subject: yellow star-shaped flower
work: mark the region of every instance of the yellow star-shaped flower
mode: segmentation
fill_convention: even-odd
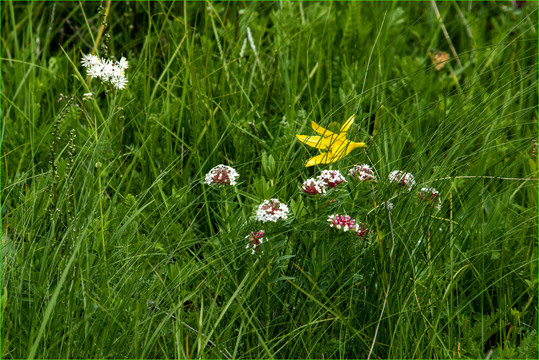
[[[341,127],[339,134],[336,134],[318,125],[314,122],[311,123],[313,130],[321,136],[295,135],[303,144],[319,149],[320,154],[309,159],[305,165],[307,167],[322,164],[326,164],[335,162],[341,159],[350,153],[352,150],[366,146],[365,142],[354,142],[346,139],[346,134],[354,121],[355,115],[352,115]]]

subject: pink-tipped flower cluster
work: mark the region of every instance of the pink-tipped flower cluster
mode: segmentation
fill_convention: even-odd
[[[407,173],[402,171],[395,170],[390,173],[388,177],[390,183],[396,183],[401,187],[406,187],[409,192],[414,185],[415,185],[415,181],[414,177],[411,173]]]
[[[440,210],[442,205],[442,202],[439,196],[439,192],[436,189],[428,187],[423,187],[418,193],[419,198],[428,206],[435,208],[436,210]]]
[[[258,251],[260,244],[267,240],[264,236],[264,230],[261,230],[256,233],[252,232],[244,238],[248,240],[248,242],[246,248],[247,249],[251,248],[252,250],[251,254],[255,254]]]
[[[356,232],[358,236],[359,236],[363,238],[368,234],[368,229],[367,225],[362,223],[358,223],[358,227]]]
[[[370,167],[370,166],[366,164],[361,164],[363,165],[355,165],[349,170],[349,174],[354,180],[359,181],[366,181],[375,180],[375,175],[373,171]]]
[[[229,185],[236,186],[236,179],[240,176],[232,167],[221,164],[211,169],[206,175],[204,183],[210,185]]]
[[[312,178],[310,178],[303,183],[302,187],[302,191],[306,194],[311,196],[320,195],[325,195],[326,191],[326,184],[323,180]]]
[[[335,214],[330,216],[329,216],[327,221],[330,222],[330,227],[332,227],[345,232],[349,231],[355,233],[359,236],[363,237],[367,234],[368,230],[364,224],[358,222],[347,215],[343,215]]]
[[[317,177],[317,179],[323,181],[325,184],[327,188],[336,188],[339,184],[347,182],[343,175],[337,170],[323,170],[321,174]]]
[[[280,219],[287,220],[289,211],[287,205],[281,202],[277,199],[269,199],[260,204],[256,213],[256,217],[258,221],[264,222],[268,221],[275,222]]]

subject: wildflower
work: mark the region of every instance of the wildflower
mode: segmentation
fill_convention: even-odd
[[[287,220],[289,211],[287,205],[281,202],[277,199],[272,199],[268,200],[265,200],[258,208],[256,215],[257,220],[264,222],[268,221],[275,222],[279,219]]]
[[[99,78],[103,82],[111,85],[120,90],[124,89],[127,84],[127,79],[125,76],[125,71],[128,67],[128,62],[123,56],[119,61],[115,61],[108,59],[103,59],[91,54],[83,55],[81,62],[82,66],[86,68],[87,75],[93,78]]]
[[[319,149],[320,154],[309,159],[305,165],[307,167],[320,164],[326,164],[335,162],[341,159],[345,156],[349,154],[352,150],[366,146],[364,142],[353,142],[346,139],[346,134],[354,121],[355,115],[352,115],[341,127],[339,134],[336,134],[318,125],[314,122],[311,123],[313,130],[321,136],[296,135],[297,138],[303,143],[309,146]],[[327,152],[322,152],[323,149]]]
[[[239,175],[232,167],[221,164],[211,169],[206,175],[204,183],[210,185],[229,185],[236,186],[236,180]]]
[[[323,181],[328,188],[336,188],[340,183],[347,182],[343,175],[337,170],[323,170],[321,174],[317,178],[318,180]]]
[[[390,211],[392,210],[394,206],[393,203],[392,203],[389,201],[387,201],[386,204],[387,209]]]
[[[411,189],[415,184],[415,180],[412,174],[401,171],[395,170],[390,173],[388,177],[391,184],[392,183],[398,183],[399,186],[408,188],[408,191],[412,190]]]
[[[335,214],[329,216],[327,221],[330,222],[330,226],[339,230],[343,230],[345,232],[349,231],[355,233],[359,236],[363,237],[367,234],[368,230],[366,225],[358,222],[354,219],[347,215],[341,215]]]
[[[113,76],[110,81],[113,86],[120,90],[123,90],[127,84],[127,80],[125,77],[121,76]]]
[[[93,99],[93,93],[91,92],[89,93],[84,93],[83,96],[83,101],[89,101]]]
[[[244,238],[248,240],[248,242],[246,248],[247,249],[252,248],[252,254],[255,254],[258,250],[259,247],[261,243],[266,240],[267,242],[267,239],[263,237],[264,233],[265,233],[264,230],[261,230],[256,233],[252,232]]]
[[[358,223],[358,226],[356,231],[357,235],[363,238],[368,234],[368,229],[367,225],[362,223]]]
[[[363,165],[355,165],[349,170],[349,174],[354,180],[359,181],[364,181],[375,180],[375,175],[373,171],[370,167],[370,166],[366,164],[361,164]]]
[[[441,209],[442,202],[439,196],[439,192],[436,189],[428,187],[423,187],[418,193],[419,198],[428,206],[434,207],[437,211]]]
[[[303,183],[302,187],[302,191],[307,194],[310,195],[324,195],[326,192],[326,183],[322,180],[320,179],[310,178]]]
[[[87,75],[91,77],[92,78],[98,78],[102,77],[103,72],[102,70],[102,66],[99,64],[95,66],[93,66],[87,69]]]
[[[128,62],[126,58],[124,57],[122,57],[118,63],[119,68],[123,69],[121,70],[126,70],[128,67]]]
[[[86,68],[92,67],[99,64],[100,63],[100,59],[96,56],[92,54],[87,54],[89,55],[84,55],[81,61],[82,66]]]
[[[434,66],[435,70],[439,71],[440,70],[445,66],[449,59],[449,54],[445,52],[439,51],[435,51],[431,49],[431,50],[428,51],[428,54]]]

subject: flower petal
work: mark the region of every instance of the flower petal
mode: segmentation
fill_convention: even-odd
[[[355,114],[354,114],[343,124],[338,135],[338,139],[342,141],[345,137],[347,132],[353,123],[353,122],[355,118]]]
[[[312,120],[311,125],[314,131],[321,135],[325,137],[331,137],[335,135],[334,133],[320,126],[313,121]]]
[[[296,135],[297,138],[303,143],[309,146],[319,149],[323,150],[327,150],[331,144],[331,140],[329,139],[318,136]]]
[[[331,152],[325,152],[311,158],[306,162],[305,167],[308,167],[320,164],[326,164],[332,162],[327,160],[330,159],[334,156]]]
[[[349,147],[350,151],[348,151],[348,153],[352,150],[358,148],[366,147],[366,144],[363,142],[357,142],[349,141],[348,149]]]
[[[357,148],[365,147],[365,143],[361,142],[361,143],[349,141],[350,140],[345,140],[347,141],[341,142],[335,146],[331,147],[331,151],[333,152],[335,160],[332,161],[336,161],[342,158],[347,155],[353,150]]]

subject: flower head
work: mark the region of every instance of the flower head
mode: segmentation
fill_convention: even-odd
[[[118,63],[119,68],[123,70],[127,69],[128,67],[128,62],[126,58],[124,57],[122,57]]]
[[[102,82],[109,84],[120,90],[124,89],[127,84],[127,79],[125,76],[125,70],[129,66],[127,61],[123,56],[119,61],[115,61],[108,59],[100,58],[92,54],[88,54],[82,56],[81,62],[82,66],[86,68],[87,75],[93,78],[100,78]]]
[[[86,54],[88,55],[83,55],[83,58],[81,59],[81,63],[83,67],[87,68],[92,67],[99,64],[100,60],[98,57],[92,54]]]
[[[252,232],[244,238],[248,240],[248,242],[246,247],[247,249],[252,248],[252,254],[255,254],[258,250],[260,244],[268,240],[262,236],[265,234],[264,230],[261,230],[256,233]]]
[[[324,195],[326,192],[326,183],[322,180],[320,179],[310,178],[303,183],[302,187],[302,191],[307,194],[310,195]]]
[[[312,129],[321,136],[297,135],[296,136],[301,142],[309,146],[319,149],[320,154],[309,159],[305,165],[307,167],[319,164],[326,164],[335,162],[341,159],[350,153],[352,150],[366,146],[364,142],[353,142],[346,139],[346,134],[354,121],[355,115],[352,115],[341,127],[339,134],[336,134],[320,126],[314,122],[311,122]]]
[[[349,170],[349,174],[354,180],[359,181],[364,181],[375,180],[375,175],[373,171],[370,167],[370,166],[366,164],[361,164],[363,165],[355,165]]]
[[[357,230],[356,231],[357,235],[363,238],[367,235],[369,231],[367,225],[362,223],[360,223],[358,222]]]
[[[125,77],[121,76],[113,76],[110,80],[111,84],[115,87],[120,90],[122,90],[126,87],[127,83],[127,79]]]
[[[281,202],[277,199],[269,199],[260,204],[257,210],[256,215],[257,220],[264,222],[268,221],[275,222],[280,219],[287,220],[289,211],[287,205]]]
[[[412,174],[401,171],[395,170],[390,173],[388,177],[391,184],[392,183],[397,183],[399,186],[408,188],[408,191],[412,190],[411,189],[415,184],[415,180]]]
[[[439,196],[439,192],[436,189],[428,187],[423,187],[418,193],[418,197],[428,206],[435,208],[436,210],[440,210],[441,208],[442,202]]]
[[[97,64],[97,65],[92,66],[87,69],[87,75],[91,77],[92,78],[101,78],[103,75],[103,70],[101,64]]]
[[[349,231],[355,233],[359,236],[363,237],[367,234],[368,230],[366,225],[358,222],[354,219],[347,215],[334,214],[329,216],[327,221],[330,222],[330,226],[338,230],[345,232]]]
[[[211,169],[206,175],[204,183],[210,185],[229,185],[236,186],[236,180],[239,175],[232,167],[221,164]]]
[[[343,175],[337,170],[323,170],[321,174],[317,178],[318,180],[323,181],[328,188],[335,188],[340,184],[344,182],[345,183],[347,182]]]

